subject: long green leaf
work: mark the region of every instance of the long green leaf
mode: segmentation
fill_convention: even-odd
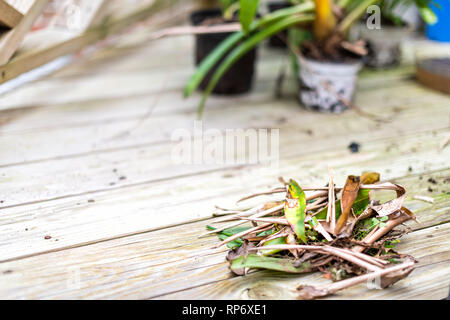
[[[286,237],[279,237],[265,242],[263,246],[279,245],[283,245],[286,244]],[[273,249],[271,250],[262,250],[260,251],[262,255],[266,256],[274,254],[279,252],[282,250],[277,249]]]
[[[311,271],[311,266],[310,262],[306,262],[302,263],[299,267],[294,267],[292,259],[286,259],[270,257],[259,256],[254,254],[250,254],[246,257],[242,256],[230,262],[230,268],[232,269],[252,268],[272,270],[285,272],[292,273],[303,273]]]
[[[201,118],[205,103],[207,99],[221,78],[228,70],[236,62],[244,55],[255,47],[259,43],[265,39],[286,29],[293,25],[303,22],[312,21],[315,15],[309,14],[304,15],[297,15],[283,19],[271,25],[259,32],[253,35],[242,43],[231,52],[223,62],[222,62],[213,75],[204,93],[198,109],[198,116]]]

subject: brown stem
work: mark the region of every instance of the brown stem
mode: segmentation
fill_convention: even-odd
[[[325,296],[330,295],[336,292],[347,288],[367,281],[379,277],[385,276],[385,275],[399,271],[413,267],[415,263],[414,261],[409,261],[402,264],[394,266],[389,268],[383,269],[363,275],[340,281],[334,283],[321,286],[317,287],[304,286],[300,286],[298,289],[301,298],[312,299]]]

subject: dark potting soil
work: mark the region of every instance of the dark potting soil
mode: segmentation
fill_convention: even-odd
[[[324,62],[331,62],[340,63],[353,62],[356,60],[360,60],[362,56],[346,49],[341,46],[344,39],[340,34],[334,34],[329,38],[325,41],[321,42],[307,40],[303,42],[301,49],[304,56],[309,59]]]
[[[251,88],[255,71],[255,61],[257,57],[256,49],[253,49],[236,62],[222,77],[212,92],[218,94],[225,94],[230,95],[248,92]],[[195,60],[197,66],[224,40],[232,33],[230,32],[218,33],[196,35]],[[191,21],[193,25],[214,25],[234,22],[237,20],[225,21],[222,17],[221,10],[217,9],[195,11],[191,16]],[[213,69],[209,72],[200,85],[201,90],[205,90],[218,65],[226,58],[226,54]]]

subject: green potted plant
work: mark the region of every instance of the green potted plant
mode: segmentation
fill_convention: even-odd
[[[211,77],[205,90],[198,110],[201,117],[206,100],[218,82],[231,66],[263,40],[287,29],[295,27],[310,31],[313,39],[309,41],[303,41],[293,50],[298,51],[299,77],[301,83],[299,96],[304,105],[310,109],[329,112],[341,112],[348,107],[348,102],[352,100],[358,73],[362,65],[362,56],[366,53],[363,42],[352,43],[348,41],[348,34],[351,27],[365,14],[368,7],[375,4],[379,4],[381,0],[318,0],[310,1],[306,0],[299,4],[272,12],[252,22],[247,21],[242,31],[234,33],[219,45],[202,63],[189,81],[185,89],[185,96],[189,96],[199,85],[217,62],[221,62]],[[419,7],[423,15],[429,15],[431,11],[428,7],[429,0],[413,0]],[[241,11],[250,2],[258,2],[249,0],[241,1]]]
[[[248,92],[251,88],[253,80],[257,55],[256,47],[248,52],[226,72],[214,88],[212,92],[216,94],[225,94],[230,95]],[[190,17],[191,23],[195,26],[211,26],[236,22],[238,21],[238,11],[240,7],[240,0],[220,0],[214,5],[215,2],[209,1],[203,1],[202,8],[192,13]],[[195,38],[195,61],[196,65],[200,65],[209,54],[233,32],[218,32],[216,33],[197,34]],[[200,89],[206,89],[211,77],[216,68],[212,68],[199,85]],[[247,19],[252,20],[256,12],[257,6],[250,7],[248,5],[245,10],[251,10],[251,12],[243,12],[249,15]],[[217,3],[220,5],[218,8]]]

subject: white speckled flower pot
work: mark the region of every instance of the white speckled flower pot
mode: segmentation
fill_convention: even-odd
[[[300,88],[300,99],[306,108],[317,111],[337,113],[342,112],[348,108],[343,100],[351,101],[353,98],[358,73],[361,68],[362,62],[358,61],[351,63],[335,63],[315,61],[303,58],[299,60],[300,68],[299,75],[301,87]]]

